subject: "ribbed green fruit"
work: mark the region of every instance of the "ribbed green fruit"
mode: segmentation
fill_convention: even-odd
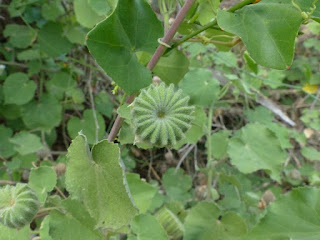
[[[8,185],[4,188],[0,189],[0,222],[4,225],[11,228],[15,228],[19,229],[26,225],[31,223],[32,220],[38,211],[39,207],[39,201],[37,196],[35,192],[26,184],[19,183],[15,186],[10,186]]]
[[[158,211],[156,212],[155,216],[158,221],[162,226],[165,230],[170,238],[171,239],[178,239],[183,236],[184,229],[183,225],[179,219],[172,211],[165,207],[163,207]]]
[[[189,97],[182,94],[182,90],[175,91],[173,83],[168,87],[163,83],[156,85],[152,85],[146,89],[142,90],[138,97],[136,97],[132,105],[133,106],[131,111],[135,128],[135,135],[143,142],[150,143],[158,147],[173,146],[180,140],[185,137],[185,132],[191,127],[191,123],[194,118],[192,115],[194,107],[188,105]]]

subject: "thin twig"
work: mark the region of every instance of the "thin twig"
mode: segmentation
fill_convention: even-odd
[[[162,185],[162,182],[160,177],[155,170],[151,164],[150,169],[151,171],[160,184]]]
[[[89,73],[88,86],[89,90],[90,102],[92,110],[94,120],[95,124],[95,142],[98,142],[99,134],[99,130],[100,128],[99,123],[97,117],[93,95],[92,82],[92,74],[91,69],[89,69]]]
[[[51,151],[51,154],[54,155],[65,155],[69,152],[65,151]]]
[[[0,180],[0,185],[15,185],[16,183],[17,182],[6,180]]]
[[[60,190],[61,189],[56,186],[54,187],[55,189],[63,199],[66,199],[67,198],[65,194]]]
[[[197,35],[214,26],[217,25],[217,19],[216,17],[213,21],[208,23],[197,30],[184,37],[178,42],[177,42],[173,45],[171,46],[173,47],[167,50],[169,51],[174,48],[175,48],[185,42]],[[256,0],[245,0],[235,5],[226,11],[230,12],[234,12],[239,9],[255,1]]]
[[[195,146],[197,144],[192,144],[186,151],[182,157],[180,159],[176,167],[175,172],[176,174],[177,172],[180,168],[181,165],[191,151]]]
[[[310,110],[313,110],[317,102],[317,98],[318,100],[320,97],[320,91],[318,91],[316,96],[310,107]]]

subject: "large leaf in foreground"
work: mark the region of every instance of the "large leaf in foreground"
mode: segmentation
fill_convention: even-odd
[[[290,66],[293,60],[295,39],[297,35],[302,19],[300,12],[291,5],[291,0],[278,1],[269,0],[265,1],[261,1],[260,3],[247,6],[233,13],[225,11],[218,11],[218,23],[220,27],[227,31],[240,36],[252,58],[260,65],[277,69],[284,69]]]
[[[320,240],[320,190],[315,188],[298,188],[271,204],[267,214],[249,235],[249,240],[256,240],[260,239],[269,240]]]
[[[86,139],[84,135],[80,135],[74,139],[68,150],[68,163],[66,173],[66,186],[72,197],[82,200],[91,216],[96,220],[98,226],[103,226],[108,228],[117,229],[129,223],[138,211],[131,199],[130,194],[127,188],[125,176],[120,161],[120,151],[117,145],[106,140],[101,141],[93,146],[91,154],[89,150]]]
[[[157,39],[160,38],[163,32],[161,24],[147,2],[138,0],[120,0],[116,9],[108,18],[98,24],[93,30],[89,32],[87,42],[88,47],[91,53],[99,64],[114,81],[129,94],[131,94],[147,86],[151,83],[151,72],[140,64],[136,56],[136,52],[143,51],[153,53],[158,45]]]
[[[236,165],[239,170],[244,173],[251,173],[258,170],[262,169],[266,170],[271,171],[270,177],[275,180],[280,181],[280,175],[282,164],[286,161],[287,157],[286,151],[282,150],[280,142],[273,132],[269,130],[266,126],[258,123],[249,124],[241,129],[231,140],[229,144],[228,153],[231,159],[232,164]]]

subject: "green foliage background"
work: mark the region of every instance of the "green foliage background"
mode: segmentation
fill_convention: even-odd
[[[0,239],[30,239],[31,235],[46,240],[100,239],[157,240],[177,239],[196,240],[251,240],[256,239],[279,240],[307,240],[320,238],[320,175],[319,171],[320,151],[320,106],[319,102],[320,68],[320,0],[282,0],[242,1],[197,0],[191,8],[165,53],[152,71],[146,67],[155,51],[184,1],[160,0],[156,1],[134,0],[13,0],[0,2],[0,185],[26,183],[35,190],[41,204],[41,209],[31,225],[18,230],[0,225]],[[158,149],[136,140],[129,106],[125,102],[126,98],[160,79],[168,85],[172,83],[190,97],[190,104],[195,105],[194,121],[186,136],[172,148]],[[107,138],[118,114],[125,120],[114,143],[109,142]]]

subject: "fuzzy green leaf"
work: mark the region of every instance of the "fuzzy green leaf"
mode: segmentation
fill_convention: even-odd
[[[252,231],[249,235],[249,240],[256,240],[260,239],[269,240],[316,240],[320,239],[320,190],[316,188],[297,188],[290,192],[289,194],[285,195],[271,204],[266,215]]]
[[[218,219],[221,213],[217,206],[213,203],[207,202],[199,202],[196,206],[192,208],[185,220],[185,227],[184,240],[221,240],[219,239],[228,240],[240,240],[245,239],[245,235],[247,234],[247,228],[245,223],[243,219],[234,213],[230,212],[222,216],[221,220]]]
[[[29,185],[34,189],[37,194],[40,201],[43,202],[46,200],[47,196],[47,192],[51,192],[54,188],[57,182],[57,178],[56,173],[53,169],[53,168],[45,166],[40,167],[35,169],[32,169],[29,176]]]
[[[300,12],[291,4],[291,0],[277,1],[264,0],[256,4],[249,5],[233,13],[221,10],[220,10],[217,17],[219,26],[228,32],[234,33],[240,36],[252,58],[259,64],[263,66],[278,69],[285,69],[291,65],[293,60],[294,52],[295,39],[298,33],[302,19]]]
[[[180,51],[174,50],[173,49],[168,56],[164,56],[160,58],[159,62],[158,62],[153,70],[154,73],[160,77],[162,81],[166,83],[168,85],[172,83],[176,85],[177,85],[187,72],[188,72],[189,62],[188,58]]]
[[[133,202],[130,195],[120,160],[120,151],[117,145],[106,140],[101,141],[93,146],[91,154],[84,135],[80,135],[74,139],[68,150],[68,159],[66,175],[66,183],[67,189],[73,198],[77,198],[83,202],[91,216],[96,220],[97,225],[116,230],[128,224],[138,211]]]
[[[19,154],[24,155],[25,155],[36,152],[42,149],[43,147],[41,143],[40,138],[36,135],[25,131],[21,131],[13,136],[9,141],[15,145],[14,148]]]
[[[55,73],[50,80],[46,82],[46,88],[50,93],[52,95],[56,97],[57,99],[62,100],[65,93],[76,87],[77,83],[76,82],[72,77],[71,75],[65,72],[57,72],[59,73]]]
[[[246,173],[250,173],[262,169],[270,171],[270,177],[279,182],[280,180],[280,175],[282,164],[286,161],[287,157],[287,153],[283,150],[282,150],[280,142],[273,132],[269,130],[266,126],[258,123],[253,124],[249,124],[241,129],[238,134],[233,137],[230,141],[228,151],[231,161],[241,172]]]
[[[162,178],[163,187],[164,187],[166,191],[166,195],[172,200],[179,201],[185,201],[191,198],[191,195],[189,191],[191,190],[192,186],[192,179],[189,175],[185,175],[182,169],[180,169],[176,172],[174,168],[169,168],[165,173]]]
[[[0,125],[0,156],[4,158],[5,158],[15,155],[14,144],[9,141],[10,137],[12,136],[13,132],[10,128],[6,128],[4,125]]]
[[[38,101],[34,100],[24,106],[22,111],[23,115],[22,119],[26,126],[30,129],[38,129],[46,131],[50,131],[53,128],[59,126],[61,119],[61,115],[62,107],[60,103],[52,96],[47,94],[43,94]]]
[[[29,80],[28,76],[26,74],[22,73],[15,73],[13,74],[12,74],[7,77],[3,86],[3,90],[6,104],[11,104],[22,105],[28,103],[33,97],[36,89],[36,85],[35,82]]]
[[[220,91],[219,81],[212,76],[212,71],[202,68],[196,68],[198,69],[193,69],[186,74],[183,80],[180,85],[181,89],[190,96],[190,104],[194,104],[206,107],[210,106],[218,99],[218,95]]]
[[[5,29],[3,33],[5,37],[9,37],[9,43],[11,43],[14,47],[21,48],[25,48],[32,44],[32,42],[36,39],[36,35],[37,35],[36,31],[24,25],[11,24],[7,24]]]

